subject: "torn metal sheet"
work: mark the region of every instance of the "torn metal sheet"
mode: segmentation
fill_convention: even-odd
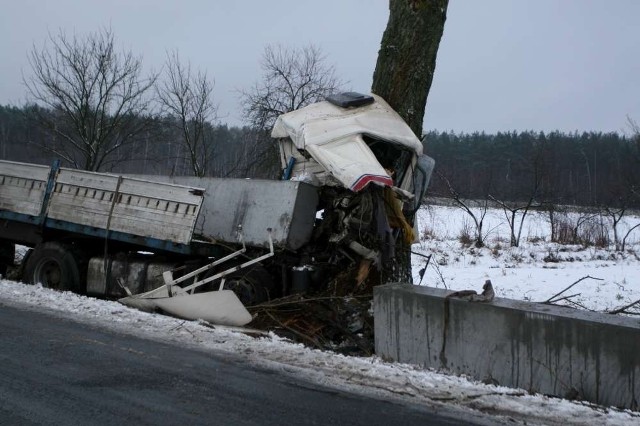
[[[243,326],[249,323],[252,319],[251,315],[242,304],[234,292],[230,290],[220,290],[193,294],[181,293],[172,297],[162,295],[157,293],[150,297],[144,294],[121,298],[119,302],[130,307],[149,312],[161,311],[170,315],[189,320],[203,320],[217,325],[236,326]]]

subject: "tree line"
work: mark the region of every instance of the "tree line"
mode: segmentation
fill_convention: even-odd
[[[131,173],[157,175],[194,175],[190,153],[181,140],[179,121],[175,117],[165,116],[152,118],[136,118],[145,121],[146,130],[133,136],[127,145],[114,149],[102,165],[99,171],[118,173]],[[43,164],[50,164],[55,159],[60,159],[64,167],[81,168],[57,154],[59,150],[66,149],[63,142],[35,122],[33,118],[36,109],[38,116],[55,115],[54,111],[48,110],[35,106],[17,107],[13,106],[0,106],[0,159]],[[202,131],[207,142],[210,155],[206,158],[200,158],[200,167],[207,171],[206,175],[214,177],[272,177],[273,168],[262,163],[255,153],[254,146],[263,136],[250,127],[230,127],[224,124],[205,123]]]
[[[627,206],[640,207],[640,138],[634,130],[630,136],[614,133],[590,132],[513,132],[458,134],[432,131],[425,134],[426,151],[437,160],[436,173],[430,187],[433,194],[470,199],[491,199],[518,202],[531,200],[533,205],[557,204],[591,206]]]

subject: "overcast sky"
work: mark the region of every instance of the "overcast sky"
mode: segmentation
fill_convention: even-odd
[[[640,122],[640,0],[451,0],[425,119],[425,129],[452,130],[456,132],[524,130],[601,131],[626,131],[627,115]],[[41,46],[49,34],[62,29],[68,33],[83,34],[110,26],[120,46],[141,56],[147,69],[159,70],[169,50],[177,49],[182,60],[203,71],[215,80],[215,94],[223,121],[233,124],[242,123],[236,90],[248,87],[260,77],[259,59],[267,43],[298,47],[311,43],[320,47],[350,89],[367,92],[370,88],[380,42],[388,17],[388,2],[384,0],[225,0],[0,0],[0,104],[22,105],[27,98],[21,76],[30,72],[27,55],[33,45]]]

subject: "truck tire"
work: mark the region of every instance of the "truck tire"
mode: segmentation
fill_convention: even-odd
[[[53,242],[46,242],[36,246],[27,259],[24,271],[23,279],[25,282],[33,284],[40,283],[45,287],[63,291],[70,291],[79,292],[81,288],[80,270],[77,262],[70,247],[64,244]]]
[[[256,264],[228,275],[225,281],[224,288],[233,291],[245,306],[250,306],[262,303],[268,301],[274,288],[274,282],[271,276],[265,268]]]

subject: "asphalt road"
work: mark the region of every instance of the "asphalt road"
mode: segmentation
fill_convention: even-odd
[[[115,333],[44,313],[20,309],[0,304],[0,424],[15,425],[39,424],[72,425],[252,425],[385,425],[445,425],[472,424],[465,421],[436,414],[430,408],[404,405],[337,391],[243,364],[240,359],[226,359],[220,355]]]

